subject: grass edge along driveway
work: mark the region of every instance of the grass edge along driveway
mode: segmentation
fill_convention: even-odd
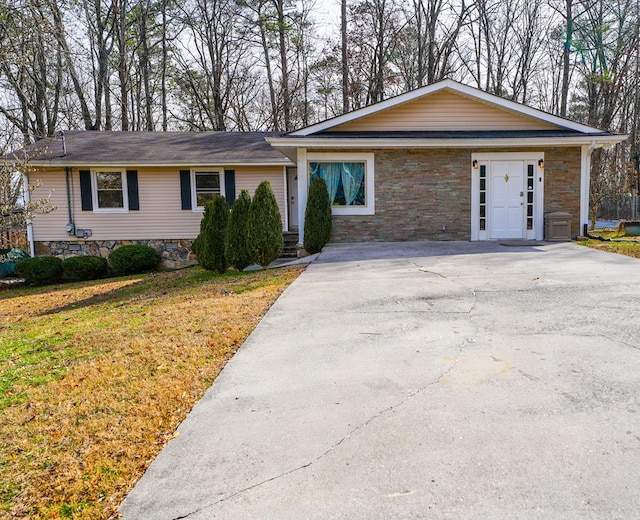
[[[177,427],[280,294],[304,270],[300,266],[280,269],[218,276],[198,268],[74,284],[4,291],[0,293],[0,518],[113,518],[120,502],[173,434]]]

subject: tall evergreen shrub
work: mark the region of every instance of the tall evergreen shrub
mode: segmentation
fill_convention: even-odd
[[[199,264],[205,269],[215,271],[222,273],[226,271],[227,267],[227,263],[225,255],[225,244],[226,232],[229,216],[229,207],[223,196],[217,195],[205,206],[200,228],[200,232],[196,240],[197,244],[196,254]]]
[[[316,176],[311,183],[309,190],[307,204],[305,210],[304,239],[304,247],[307,252],[311,254],[320,252],[324,246],[329,240],[332,228],[332,219],[331,204],[326,183],[321,177]]]
[[[239,271],[243,270],[252,263],[251,256],[248,249],[247,240],[247,223],[251,202],[251,198],[247,190],[242,190],[239,196],[234,202],[232,207],[227,230],[225,254],[229,264]]]
[[[250,206],[247,224],[247,243],[252,261],[257,263],[264,267],[268,266],[271,262],[278,258],[284,246],[282,223],[276,199],[269,181],[263,181],[257,188]]]

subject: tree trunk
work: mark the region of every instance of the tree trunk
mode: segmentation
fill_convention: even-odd
[[[117,29],[116,33],[118,44],[118,74],[120,90],[121,131],[128,131],[130,128],[129,111],[129,90],[130,84],[127,55],[127,0],[119,0],[116,4],[116,12],[115,17],[117,25]]]
[[[167,86],[166,82],[167,78],[168,51],[167,36],[167,0],[162,0],[162,51],[161,74],[161,103],[162,131],[168,131],[168,119],[167,114],[168,110],[167,105]]]
[[[567,106],[569,90],[570,76],[570,49],[573,36],[573,15],[572,10],[573,4],[573,0],[566,0],[566,37],[563,52],[563,71],[561,91],[560,116],[566,117],[567,113]]]
[[[289,80],[288,59],[287,52],[288,48],[286,35],[287,29],[284,10],[284,0],[276,0],[275,4],[277,12],[278,32],[280,56],[281,68],[282,92],[282,98],[284,117],[284,127],[287,132],[291,131],[291,100]]]
[[[258,12],[259,19],[258,21],[260,30],[261,42],[264,55],[268,86],[269,88],[269,93],[271,104],[271,117],[273,130],[277,132],[280,128],[278,118],[278,109],[276,100],[276,96],[271,68],[269,49],[267,40],[265,23],[262,17],[262,13]]]
[[[347,0],[341,0],[341,45],[342,61],[341,65],[342,81],[342,109],[343,113],[347,113],[349,110],[349,79],[348,56],[347,24]]]

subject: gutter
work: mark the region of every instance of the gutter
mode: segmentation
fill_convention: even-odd
[[[131,168],[155,168],[160,167],[181,168],[234,167],[245,166],[249,167],[270,166],[276,167],[287,166],[295,167],[295,163],[286,159],[265,162],[235,161],[215,161],[204,162],[182,161],[160,162],[138,162],[130,160],[117,162],[113,161],[72,161],[66,160],[58,162],[57,158],[46,160],[33,160],[29,162],[33,166],[59,168],[63,165],[67,167],[92,168],[106,167]]]
[[[573,146],[588,145],[595,147],[609,146],[627,140],[629,135],[617,135],[613,136],[601,136],[595,140],[588,136],[564,137],[512,138],[448,139],[377,138],[325,138],[315,137],[298,138],[270,137],[266,138],[267,142],[277,148],[360,148],[364,147],[375,148],[480,148],[540,146],[556,146],[569,145]]]

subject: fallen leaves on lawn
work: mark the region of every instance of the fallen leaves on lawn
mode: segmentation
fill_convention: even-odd
[[[108,281],[4,292],[0,298],[0,377],[7,376],[0,414],[0,518],[112,518],[118,505],[160,450],[175,434],[176,428],[285,287],[303,270],[298,267],[283,269],[217,277],[196,269]]]

